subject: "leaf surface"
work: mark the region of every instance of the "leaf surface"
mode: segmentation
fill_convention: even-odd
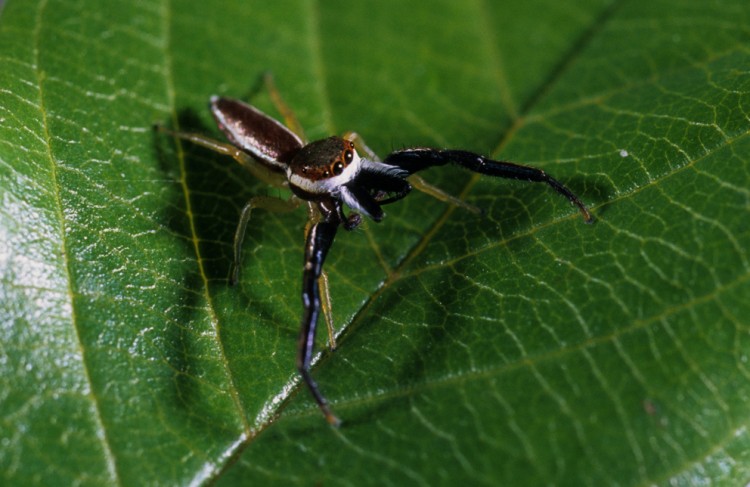
[[[90,1],[10,1],[0,13],[0,280],[0,477],[7,484],[355,484],[689,484],[706,481],[740,484],[748,481],[749,310],[750,84],[750,13],[743,2],[687,3],[668,0],[563,4],[541,0],[505,5],[495,2],[217,2],[108,2],[106,10]],[[269,70],[311,139],[355,129],[381,155],[394,148],[419,145],[464,148],[541,167],[579,194],[598,217],[589,227],[563,198],[541,185],[483,179],[451,167],[424,173],[429,181],[487,211],[483,218],[416,192],[388,209],[387,219],[338,236],[327,262],[340,345],[335,354],[325,351],[325,333],[320,332],[314,375],[345,425],[337,431],[328,427],[294,372],[305,213],[254,213],[245,242],[241,284],[231,289],[226,282],[237,215],[250,196],[288,196],[254,180],[231,160],[151,131],[156,122],[219,137],[206,108],[210,94],[244,97],[268,113],[277,113],[258,79]]]

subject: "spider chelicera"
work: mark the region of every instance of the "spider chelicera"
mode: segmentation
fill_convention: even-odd
[[[211,97],[210,110],[220,129],[231,143],[226,144],[195,133],[175,132],[159,127],[162,131],[232,157],[263,181],[290,189],[293,195],[287,200],[265,196],[253,197],[244,207],[235,233],[230,283],[235,284],[239,276],[242,243],[251,212],[255,208],[277,211],[290,211],[305,202],[308,207],[309,220],[307,225],[302,284],[303,310],[296,365],[301,376],[328,422],[336,427],[340,424],[310,373],[317,321],[322,310],[326,318],[331,349],[335,344],[327,277],[322,267],[339,227],[352,231],[361,223],[361,214],[379,223],[385,215],[381,206],[400,200],[415,188],[450,203],[478,212],[477,208],[443,192],[414,174],[427,168],[453,163],[474,172],[489,176],[546,183],[578,207],[587,224],[593,220],[587,208],[574,193],[540,169],[504,161],[495,161],[470,151],[419,147],[397,150],[391,153],[381,162],[355,132],[349,132],[342,137],[334,136],[307,143],[300,127],[290,110],[284,105],[274,87],[269,85],[273,99],[291,129],[253,107],[235,99]],[[344,211],[344,204],[354,211],[347,215]]]

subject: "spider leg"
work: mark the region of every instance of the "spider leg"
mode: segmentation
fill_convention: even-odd
[[[283,99],[275,83],[273,76],[269,71],[263,74],[263,81],[271,99],[271,100],[276,108],[283,117],[285,125],[303,141],[307,144],[308,140],[305,135],[304,130],[293,111],[286,103]]]
[[[323,269],[318,280],[321,296],[322,309],[326,324],[329,340],[329,347],[332,352],[337,348],[334,322],[332,312],[332,299],[330,293],[330,287],[327,272]],[[310,230],[314,222],[319,220],[320,213],[316,205],[311,202],[307,202],[308,208],[308,220],[305,226],[305,235],[309,235]]]
[[[404,198],[411,191],[412,187],[409,183],[400,177],[395,177],[380,173],[369,171],[365,171],[359,179],[366,187],[377,188],[383,193],[390,193],[389,198],[374,196],[378,205],[389,204]],[[353,142],[357,151],[363,154],[365,159],[377,163],[381,163],[379,156],[365,143],[364,139],[359,133],[352,131],[348,131],[341,137],[347,140]]]
[[[461,207],[476,214],[482,214],[481,209],[445,192],[439,188],[429,183],[420,176],[412,174],[408,180],[410,186],[417,190],[425,193],[441,201]],[[363,154],[369,159],[376,162],[382,162],[378,156],[364,141],[363,137],[358,133],[350,130],[343,135],[344,139],[352,141],[355,145],[356,149]],[[377,201],[381,204],[386,204],[391,203],[403,198],[408,194],[409,190],[399,192],[393,197]]]
[[[241,265],[241,252],[247,226],[253,209],[259,208],[278,213],[291,211],[299,207],[300,203],[299,199],[293,196],[288,200],[284,200],[279,198],[266,196],[256,196],[251,198],[243,208],[235,233],[233,247],[233,261],[230,270],[229,281],[230,285],[236,285],[239,279],[239,272]]]
[[[416,174],[412,174],[408,179],[413,188],[429,195],[439,200],[465,209],[476,214],[482,214],[483,210],[476,206],[468,203],[456,197],[429,183],[420,176]]]
[[[201,134],[188,132],[174,131],[159,124],[155,125],[156,130],[180,139],[185,140],[223,155],[230,156],[247,169],[258,179],[270,185],[278,187],[283,185],[284,179],[278,174],[272,171],[245,152],[232,144],[224,143]]]
[[[441,150],[422,148],[414,148],[396,151],[392,153],[385,159],[384,163],[396,166],[405,170],[411,174],[435,166],[440,166],[452,162],[471,171],[490,176],[512,179],[546,183],[578,207],[587,224],[593,222],[593,217],[579,198],[561,183],[548,175],[542,170],[536,168],[504,161],[495,161],[475,153],[461,150]]]
[[[363,137],[357,132],[353,131],[348,131],[343,134],[342,138],[349,141],[353,142],[357,151],[361,153],[368,159],[374,161],[379,162],[381,161],[378,155],[368,146],[366,144]]]
[[[325,417],[331,425],[338,426],[341,422],[332,412],[327,401],[320,391],[317,384],[311,376],[310,370],[313,354],[316,327],[322,304],[319,286],[319,281],[326,256],[332,244],[338,228],[341,222],[336,218],[327,218],[314,224],[308,233],[305,249],[305,261],[303,277],[302,299],[304,308],[298,345],[297,368],[307,386]]]
[[[332,299],[330,293],[330,287],[327,273],[324,269],[321,273],[319,280],[319,285],[322,303],[322,309],[327,329],[329,340],[329,348],[331,351],[335,351],[337,347],[333,317],[332,312]]]

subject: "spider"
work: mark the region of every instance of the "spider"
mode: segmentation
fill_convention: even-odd
[[[273,86],[267,83],[273,100],[290,128],[250,105],[235,99],[213,96],[210,100],[210,110],[218,126],[230,143],[223,143],[197,133],[175,132],[159,126],[161,131],[232,157],[263,181],[278,186],[290,188],[292,195],[288,200],[265,196],[255,196],[243,207],[235,234],[229,281],[235,285],[239,278],[242,244],[252,209],[259,208],[274,211],[291,211],[306,202],[309,216],[306,231],[302,285],[303,308],[296,363],[299,374],[328,422],[335,426],[341,425],[310,373],[317,322],[322,310],[327,320],[330,349],[336,349],[327,277],[323,269],[324,262],[339,228],[353,230],[362,222],[361,214],[379,223],[384,217],[382,206],[402,199],[414,188],[445,201],[478,213],[478,209],[432,186],[415,174],[422,170],[451,163],[480,174],[504,178],[546,183],[578,207],[587,223],[594,221],[587,208],[574,193],[540,169],[504,161],[491,160],[479,154],[463,150],[448,150],[418,147],[393,151],[381,162],[356,133],[352,132],[307,143],[300,126]],[[347,216],[344,205],[353,210]]]

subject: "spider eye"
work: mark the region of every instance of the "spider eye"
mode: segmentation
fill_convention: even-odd
[[[333,171],[334,175],[339,175],[343,172],[344,166],[341,162],[336,162],[333,166]]]
[[[347,165],[353,161],[353,154],[352,150],[346,150],[344,154],[344,163]]]

